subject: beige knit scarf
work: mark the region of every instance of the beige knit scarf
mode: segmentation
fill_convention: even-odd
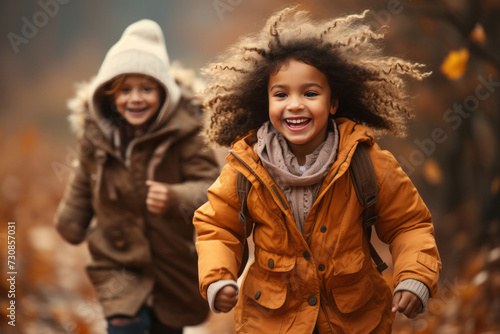
[[[303,233],[305,220],[316,198],[323,179],[325,178],[334,162],[337,154],[339,140],[337,127],[333,119],[330,127],[324,142],[318,146],[314,152],[306,156],[305,166],[299,166],[297,159],[288,146],[287,142],[283,135],[276,130],[269,121],[263,124],[257,133],[258,140],[256,149],[264,167],[281,189],[286,197],[291,207],[297,228]]]

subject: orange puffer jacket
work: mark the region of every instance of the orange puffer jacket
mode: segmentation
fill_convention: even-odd
[[[362,208],[357,199],[349,173],[350,161],[359,142],[366,142],[371,145],[369,153],[374,165],[379,191],[376,212],[378,219],[376,231],[380,239],[389,244],[393,258],[395,286],[404,279],[418,279],[430,289],[431,296],[435,294],[441,263],[435,241],[431,215],[412,183],[389,152],[381,150],[374,142],[371,131],[346,119],[336,119],[341,138],[337,158],[323,182],[316,199],[306,219],[303,236],[297,228],[290,207],[282,192],[261,164],[253,146],[256,140],[254,133],[234,143],[221,175],[208,191],[209,201],[195,212],[194,222],[198,235],[199,272],[201,293],[206,298],[207,288],[211,283],[221,280],[236,280],[243,253],[242,239],[253,231],[255,258],[243,280],[235,313],[237,333],[312,333],[315,325],[321,333],[389,333],[393,322],[391,290],[372,262],[367,241],[362,229]],[[240,208],[236,184],[238,170],[253,183],[248,198],[249,219],[246,233],[238,219]]]

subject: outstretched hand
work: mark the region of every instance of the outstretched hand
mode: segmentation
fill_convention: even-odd
[[[403,291],[397,291],[393,298],[393,303],[392,312],[398,312],[402,313],[406,316],[411,319],[415,318],[420,312],[422,309],[422,304],[420,300],[416,295],[409,291],[401,290]]]
[[[214,305],[215,309],[225,313],[229,312],[236,304],[237,300],[237,291],[235,287],[231,285],[229,285],[222,288],[216,295]]]
[[[165,212],[167,206],[169,189],[167,184],[150,180],[147,180],[146,183],[149,189],[147,194],[146,203],[148,211],[155,214],[161,214]]]

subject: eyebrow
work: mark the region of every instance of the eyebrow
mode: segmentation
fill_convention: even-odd
[[[319,87],[317,88],[323,89],[324,88],[320,85],[316,83],[306,83],[301,86],[301,88],[314,87]],[[277,85],[273,85],[270,89],[271,90],[278,88],[280,89],[287,88],[287,85],[275,84]]]

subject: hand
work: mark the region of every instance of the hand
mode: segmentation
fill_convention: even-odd
[[[229,312],[236,304],[237,300],[236,298],[237,296],[236,291],[237,291],[235,287],[231,285],[228,285],[223,288],[216,294],[214,305],[215,309],[225,313]]]
[[[411,319],[415,318],[420,312],[422,309],[422,304],[420,300],[416,295],[409,291],[403,291],[399,291],[394,295],[393,300],[393,305],[392,312],[398,312],[402,313],[406,316]]]
[[[151,213],[156,214],[161,214],[165,212],[167,206],[169,189],[167,184],[154,181],[148,179],[145,184],[149,187],[146,200],[147,208]]]

